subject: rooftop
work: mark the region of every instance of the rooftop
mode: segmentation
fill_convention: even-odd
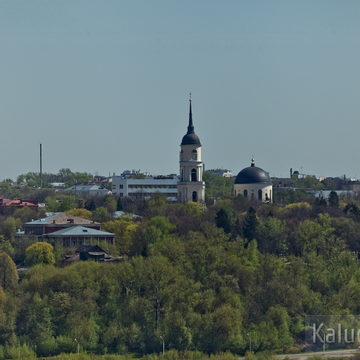
[[[109,232],[102,231],[94,229],[81,226],[74,226],[68,228],[59,230],[46,235],[44,236],[52,236],[50,237],[56,236],[60,236],[58,237],[65,236],[92,236],[96,237],[101,236],[114,236],[114,234]]]
[[[71,223],[78,225],[87,224],[96,224],[100,225],[100,224],[93,221],[76,216],[71,215],[64,212],[55,212],[47,216],[47,217],[32,221],[26,223],[27,226],[29,224],[34,225],[55,224],[59,225],[63,225]]]

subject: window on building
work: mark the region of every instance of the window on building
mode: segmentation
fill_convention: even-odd
[[[191,181],[197,181],[197,178],[196,169],[192,169],[191,172]]]
[[[193,191],[192,196],[192,200],[193,202],[197,202],[198,200],[197,192],[195,191]]]
[[[260,190],[262,189],[258,190],[258,200],[261,201],[262,201],[262,190]]]
[[[248,191],[246,190],[243,191],[243,195],[246,199],[248,196]]]
[[[193,149],[195,150],[192,150],[192,160],[197,160],[197,150]]]

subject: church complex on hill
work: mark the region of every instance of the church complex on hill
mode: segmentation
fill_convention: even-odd
[[[204,165],[202,161],[202,147],[199,137],[195,134],[192,115],[192,103],[190,97],[189,121],[187,133],[182,138],[180,154],[180,179],[177,185],[178,197],[178,202],[186,202],[190,201],[197,202],[205,202],[205,185],[203,178]],[[234,185],[234,195],[241,195],[252,200],[256,200],[262,202],[272,202],[273,196],[272,183],[268,173],[255,165],[253,158],[250,166],[240,171],[236,177]]]
[[[112,177],[112,193],[117,196],[122,197],[129,197],[133,199],[149,199],[158,193],[162,194],[170,201],[189,202],[205,202],[205,183],[203,180],[204,164],[202,160],[202,147],[199,136],[195,133],[192,110],[192,101],[190,96],[189,105],[189,116],[187,132],[183,137],[180,146],[180,172],[179,176],[175,175],[163,176],[146,176],[142,178],[124,175]],[[263,202],[272,202],[273,198],[273,192],[272,183],[268,173],[262,169],[256,166],[253,159],[250,166],[240,171],[236,177],[233,191],[236,196],[241,195],[252,200]]]

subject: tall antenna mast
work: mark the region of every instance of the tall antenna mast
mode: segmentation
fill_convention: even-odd
[[[42,145],[40,142],[40,187],[41,189],[43,185],[42,172]]]

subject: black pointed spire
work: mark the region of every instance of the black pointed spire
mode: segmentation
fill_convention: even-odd
[[[189,120],[188,131],[187,133],[189,134],[194,133],[194,129],[192,117],[192,103],[191,94],[190,92],[189,105]]]
[[[200,140],[198,136],[195,134],[193,122],[192,117],[192,103],[191,94],[190,92],[189,105],[189,121],[187,133],[184,136],[182,140],[181,145],[196,145],[201,146]]]

